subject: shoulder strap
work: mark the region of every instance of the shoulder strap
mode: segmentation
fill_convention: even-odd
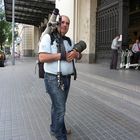
[[[64,35],[63,39],[68,41],[69,45],[71,46],[72,45],[71,40],[69,37],[65,36]]]
[[[50,35],[51,41],[51,45],[52,45],[55,39],[54,33],[51,33]]]
[[[71,39],[69,37],[65,36],[61,38],[63,38],[63,40],[67,40],[70,46],[72,45]],[[55,36],[53,32],[50,34],[51,41],[51,45],[52,45],[55,39]]]

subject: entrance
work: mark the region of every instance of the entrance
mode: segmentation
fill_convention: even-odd
[[[100,59],[104,60],[108,58],[110,58],[110,48],[112,40],[119,32],[119,2],[115,0],[99,0],[97,4],[97,9],[96,26],[96,60],[98,61]]]
[[[104,60],[109,58],[110,60],[111,48],[111,44],[114,37],[118,34],[122,34],[123,38],[122,45],[122,49],[130,48],[135,41],[136,39],[140,39],[140,5],[139,0],[114,0],[99,0],[97,4],[97,8],[96,25],[96,60]]]

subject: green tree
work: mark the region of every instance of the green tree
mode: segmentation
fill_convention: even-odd
[[[5,19],[5,15],[2,3],[0,3],[0,49],[3,50],[3,48],[7,43],[8,45],[11,44],[12,40],[12,29],[11,31],[12,28],[11,23],[7,22]]]

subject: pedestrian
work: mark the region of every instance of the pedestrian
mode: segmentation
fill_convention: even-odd
[[[119,41],[120,37],[120,35],[117,35],[113,40],[111,46],[112,54],[110,66],[110,69],[117,69],[118,55],[118,50],[120,46],[121,48],[121,45]]]
[[[140,55],[140,43],[138,39],[137,38],[135,43],[134,43],[132,47],[133,57],[133,63],[139,63]]]
[[[69,29],[70,20],[68,16],[62,15],[60,24],[57,29],[58,32],[63,39],[63,43],[64,49],[65,51],[59,52],[57,47],[57,42],[56,38],[51,45],[51,38],[50,34],[45,34],[42,38],[40,42],[39,49],[39,60],[44,63],[44,68],[45,72],[44,79],[46,90],[50,97],[52,103],[51,108],[51,117],[50,132],[55,136],[57,140],[67,140],[67,134],[70,133],[70,129],[68,133],[68,131],[66,128],[64,118],[66,110],[66,103],[69,91],[70,86],[71,76],[73,73],[73,62],[72,60],[81,58],[81,53],[77,52],[78,51],[73,50],[73,45],[70,44],[71,40],[70,38],[65,36]],[[61,70],[62,75],[61,76],[61,80],[60,84],[63,84],[64,87],[62,89],[62,85],[58,87],[58,62],[60,62]]]

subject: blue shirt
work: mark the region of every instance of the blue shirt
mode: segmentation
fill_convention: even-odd
[[[43,52],[48,53],[57,53],[57,44],[55,40],[51,46],[51,38],[49,34],[45,34],[42,38],[40,43],[39,46],[39,53]],[[62,73],[62,75],[68,75],[73,73],[73,66],[72,62],[62,61],[60,61],[60,70]],[[57,75],[58,69],[58,61],[53,61],[55,62],[48,62],[50,63],[46,62],[44,64],[44,68],[45,72],[46,72]],[[69,44],[67,40],[65,40],[63,41],[65,48],[66,52],[68,52],[72,50],[73,48],[73,44],[71,47]]]

